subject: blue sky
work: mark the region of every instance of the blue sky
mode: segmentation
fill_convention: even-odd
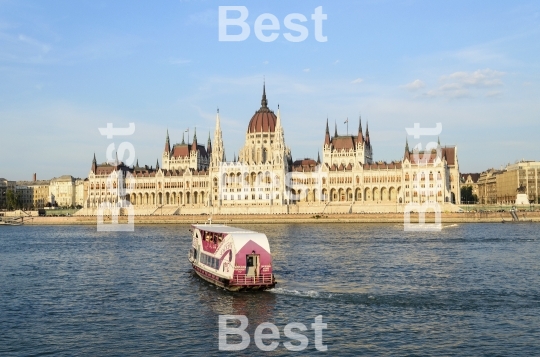
[[[322,146],[326,121],[337,122],[339,134],[346,134],[345,118],[349,118],[349,132],[356,131],[360,113],[365,127],[368,121],[375,160],[394,160],[402,158],[407,128],[417,123],[430,128],[442,122],[441,145],[457,145],[461,172],[478,172],[522,159],[540,161],[540,2],[534,1],[166,1],[155,3],[144,1],[0,1],[0,176],[15,180],[30,179],[35,171],[41,180],[67,174],[87,178],[94,151],[100,163],[105,161],[105,151],[110,143],[132,142],[140,164],[154,165],[161,156],[167,128],[172,142],[181,142],[183,130],[197,128],[198,140],[205,142],[214,128],[216,108],[220,108],[226,153],[229,160],[242,147],[249,119],[259,107],[264,77],[270,107],[275,110],[280,103],[286,142],[295,158],[316,157]],[[241,42],[218,42],[218,6],[245,6],[249,12],[250,38]],[[278,40],[268,43],[259,41],[252,30],[256,17],[264,13],[274,14],[282,24]],[[307,17],[308,39],[297,44],[284,39],[283,20],[289,13],[300,13]],[[135,122],[136,130],[132,136],[106,139],[97,130],[110,122],[119,127]],[[316,41],[310,16],[319,5],[328,18],[322,25],[327,42]],[[409,143],[436,141],[432,136],[415,140],[410,136]]]

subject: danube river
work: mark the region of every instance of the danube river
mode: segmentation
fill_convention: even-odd
[[[280,332],[279,346],[270,354],[275,356],[293,354],[282,345],[290,340],[283,335],[284,326],[292,322],[303,323],[309,329],[303,333],[310,342],[301,355],[358,356],[432,355],[487,356],[533,356],[540,350],[540,241],[537,224],[462,224],[445,226],[442,231],[432,233],[404,232],[401,226],[372,224],[284,225],[243,226],[266,233],[272,248],[278,287],[272,291],[259,293],[231,293],[215,288],[193,276],[187,258],[191,240],[186,225],[136,226],[135,231],[117,233],[97,232],[95,226],[36,226],[0,227],[0,356],[79,355],[166,355],[170,356],[261,355],[253,340],[255,328],[264,321],[275,324]],[[225,315],[246,315],[251,343],[245,351],[221,353],[218,348],[218,316]],[[315,349],[314,332],[310,326],[320,314],[327,325],[322,340],[328,352],[319,352]]]

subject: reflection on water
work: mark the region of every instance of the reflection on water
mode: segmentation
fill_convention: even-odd
[[[330,355],[534,355],[539,350],[540,320],[540,255],[537,225],[460,224],[447,226],[440,232],[404,232],[401,226],[369,224],[325,225],[276,224],[245,226],[267,234],[270,241],[278,285],[271,291],[255,293],[231,293],[210,285],[193,275],[187,259],[190,237],[186,226],[138,226],[133,233],[96,232],[94,227],[1,227],[0,239],[0,354],[25,355],[55,354],[112,355],[218,355],[218,315],[245,315],[249,321],[247,332],[252,336],[259,323],[270,322],[278,326],[284,343],[283,327],[290,322],[300,322],[309,327],[316,316],[321,315],[328,326],[323,335]],[[303,354],[315,354],[312,330],[305,333],[311,343]],[[237,355],[261,355],[252,341],[249,349]],[[282,343],[271,355],[288,355]]]

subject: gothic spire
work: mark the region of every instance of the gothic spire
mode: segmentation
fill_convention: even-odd
[[[335,122],[335,133],[334,137],[337,137],[338,136],[337,127],[337,122]]]
[[[317,160],[317,164],[321,165],[319,164],[321,164],[320,156],[320,152],[319,150]]]
[[[159,159],[157,159],[156,164],[156,171],[160,169],[159,164]]]
[[[97,163],[95,154],[94,152],[94,156],[92,162],[91,171],[95,173],[97,168]]]
[[[406,138],[406,142],[404,154],[404,159],[408,159],[409,157],[409,151],[408,138]]]
[[[265,87],[265,82],[263,82],[263,92],[261,102],[261,108],[267,108],[267,104],[268,104],[266,96]]]
[[[327,119],[326,125],[325,138],[324,145],[330,145],[330,136],[329,132],[328,117]]]
[[[170,148],[170,143],[168,129],[167,130],[166,139],[164,151],[168,153],[170,153],[171,149]]]
[[[192,150],[197,150],[197,141],[196,128],[195,126],[193,139],[192,146]]]
[[[219,131],[221,131],[220,124],[219,108],[217,108],[216,123],[216,132]]]
[[[278,105],[278,110],[276,122],[276,126],[274,127],[279,128],[281,127],[280,108],[279,103]]]
[[[365,140],[369,147],[370,145],[369,128],[369,124],[367,121],[366,126],[366,133]]]
[[[358,131],[357,142],[358,144],[362,144],[364,140],[363,135],[362,125],[361,120],[361,116],[359,116],[359,127]]]
[[[209,130],[207,145],[207,154],[210,155],[212,151],[212,148],[210,135],[210,131]]]
[[[185,144],[185,140],[184,136],[185,132],[183,132],[182,137],[182,143],[180,144],[184,145]]]

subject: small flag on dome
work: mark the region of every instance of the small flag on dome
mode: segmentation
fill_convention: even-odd
[[[343,123],[348,123],[348,117],[345,122]]]

